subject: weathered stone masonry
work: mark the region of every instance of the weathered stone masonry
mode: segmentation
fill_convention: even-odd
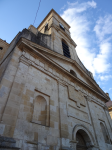
[[[15,37],[6,52],[3,59],[1,60],[0,69],[0,119],[0,149],[6,149],[37,150],[76,150],[112,150],[112,125],[108,110],[105,104],[110,99],[100,88],[96,83],[90,72],[83,66],[76,53],[75,49],[76,45],[74,41],[71,39],[69,30],[70,26],[52,9],[50,12],[42,22],[37,29],[31,25],[29,29],[25,29]],[[62,40],[66,41],[68,45],[71,58],[64,56],[63,53]],[[60,22],[64,26],[64,31],[59,27]],[[46,22],[49,28],[45,31]]]

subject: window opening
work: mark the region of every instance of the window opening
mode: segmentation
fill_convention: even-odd
[[[0,47],[0,50],[4,49],[2,48],[4,47]]]
[[[63,41],[62,40],[62,44],[64,56],[69,57],[67,58],[71,58],[68,45]]]
[[[46,23],[45,28],[45,33],[48,29],[48,23]]]
[[[65,30],[64,26],[60,23],[59,25],[62,30],[65,31]]]
[[[77,77],[77,74],[72,70],[70,70],[70,73],[76,77]]]

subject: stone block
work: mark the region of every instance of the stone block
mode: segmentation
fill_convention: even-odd
[[[5,124],[0,124],[0,135],[3,135],[5,127]]]
[[[50,146],[57,145],[57,137],[55,137],[48,135],[47,138],[47,145],[52,145]]]

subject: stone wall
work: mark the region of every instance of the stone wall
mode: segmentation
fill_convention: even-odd
[[[69,26],[53,9],[50,14],[46,17],[38,28],[38,30],[31,25],[28,30],[25,29],[17,35],[11,43],[0,64],[0,135],[0,148],[5,148],[27,150],[76,150],[78,145],[77,134],[78,132],[84,138],[86,149],[91,150],[112,150],[112,124],[105,102],[109,101],[108,98],[104,93],[97,85],[92,77],[90,72],[84,67],[77,55],[75,49],[76,45],[71,38],[69,34]],[[68,45],[71,56],[71,59],[63,56],[62,40],[66,41]],[[48,31],[44,35],[44,27],[47,21],[49,22]],[[59,27],[59,23],[62,23],[65,27],[65,32]],[[78,75],[76,76],[70,73],[71,68]]]
[[[90,141],[88,145],[88,148],[92,146],[94,150],[99,149],[104,150],[106,149],[111,150],[112,128],[111,122],[109,116],[102,98],[80,83],[76,79],[71,76],[68,76],[67,73],[60,69],[54,64],[51,63],[49,59],[47,60],[37,53],[36,55],[32,54],[29,49],[24,48],[23,51],[16,46],[13,54],[6,70],[2,79],[0,86],[0,111],[1,115],[0,132],[1,135],[7,137],[12,137],[16,142],[16,147],[20,148],[23,150],[36,150],[38,147],[38,150],[51,149],[49,150],[70,149],[75,148],[76,136],[76,132],[79,130],[83,131],[88,134]],[[47,104],[43,106],[41,110],[35,109],[35,101],[38,96],[43,97]],[[106,145],[100,126],[100,121],[104,124],[107,134],[109,141]],[[35,115],[35,111],[42,114],[47,114],[42,120],[39,120],[39,117]],[[42,122],[45,118],[44,125]]]
[[[5,46],[3,45],[4,46],[4,50],[1,51],[0,49],[0,53],[3,55],[0,55],[1,56],[2,56],[0,60],[0,82],[1,80],[3,75],[12,56],[13,52],[14,49],[17,43],[22,37],[27,39],[42,46],[47,48],[52,49],[51,36],[49,35],[45,35],[39,32],[36,33],[38,34],[34,34],[29,28],[29,30],[25,29],[23,29],[21,33],[20,31],[12,41],[10,44],[11,45],[6,46],[6,43]],[[1,45],[2,47],[2,43],[0,43]]]

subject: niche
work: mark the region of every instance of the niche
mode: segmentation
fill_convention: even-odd
[[[45,126],[49,126],[49,99],[50,97],[42,93],[36,91],[35,93],[35,97],[33,105],[34,104],[33,110],[32,121],[34,123],[35,123]]]
[[[39,124],[46,125],[47,113],[47,103],[44,97],[43,97],[39,95],[39,96],[36,97],[34,104],[33,120],[34,121]]]
[[[101,121],[100,123],[101,131],[102,131],[105,142],[106,143],[110,144],[109,140],[109,136],[108,135],[105,127],[103,123]]]

